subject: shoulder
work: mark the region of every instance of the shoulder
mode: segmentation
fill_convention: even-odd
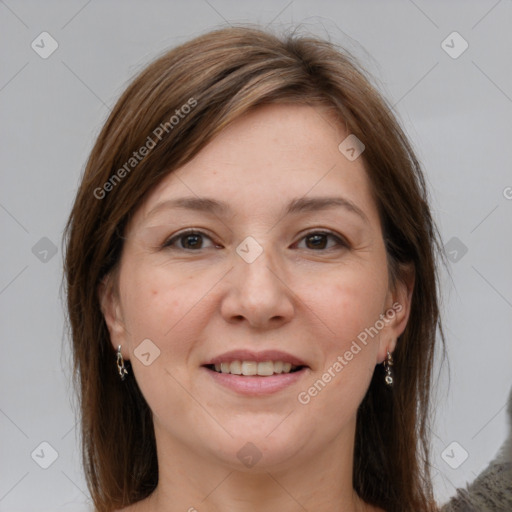
[[[498,454],[485,470],[481,472],[475,480],[464,488],[457,489],[456,496],[452,497],[450,501],[442,507],[442,512],[453,512],[461,510],[477,510],[480,512],[490,512],[506,510],[512,510],[512,494],[509,490],[512,479],[512,390],[511,390],[508,409],[509,419],[509,435],[503,444]]]

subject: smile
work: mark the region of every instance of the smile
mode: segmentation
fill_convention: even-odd
[[[206,371],[209,379],[213,379],[214,383],[235,393],[248,396],[261,396],[273,394],[286,388],[296,383],[311,372],[311,368],[306,361],[292,354],[279,350],[272,350],[254,351],[246,349],[236,349],[213,357],[204,361],[201,368]]]
[[[270,376],[278,374],[288,374],[298,371],[303,368],[303,366],[293,365],[289,362],[277,361],[266,361],[262,362],[250,361],[242,361],[237,360],[230,362],[223,362],[206,366],[209,368],[219,373],[236,375],[251,376]]]

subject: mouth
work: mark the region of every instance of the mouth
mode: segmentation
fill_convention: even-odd
[[[214,358],[202,365],[214,379],[214,381],[239,393],[252,395],[271,394],[291,385],[299,380],[310,368],[305,362],[289,354],[278,351],[268,351],[256,353],[245,351],[233,351]]]
[[[307,367],[304,365],[294,365],[288,362],[278,361],[266,361],[262,362],[250,361],[246,361],[234,360],[236,361],[204,365],[208,369],[218,373],[245,376],[255,376],[266,377],[275,375],[295,373]]]

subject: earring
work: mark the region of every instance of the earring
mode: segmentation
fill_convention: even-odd
[[[383,363],[386,374],[385,379],[385,383],[390,387],[393,383],[393,378],[392,371],[391,367],[393,366],[393,360],[392,355],[388,350],[387,352],[387,356]]]
[[[117,366],[118,372],[122,381],[124,381],[128,372],[125,366],[123,357],[121,351],[121,345],[118,346],[117,355]]]

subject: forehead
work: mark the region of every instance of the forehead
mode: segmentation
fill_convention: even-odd
[[[227,127],[188,163],[166,176],[145,200],[134,217],[134,222],[143,222],[151,216],[161,203],[185,197],[214,198],[225,205],[222,213],[235,215],[239,218],[269,215],[281,213],[284,205],[290,206],[290,200],[312,196],[341,196],[356,205],[370,217],[377,212],[370,191],[370,185],[363,159],[358,158],[350,162],[337,147],[348,135],[343,126],[326,108],[301,105],[265,105],[242,116]]]

